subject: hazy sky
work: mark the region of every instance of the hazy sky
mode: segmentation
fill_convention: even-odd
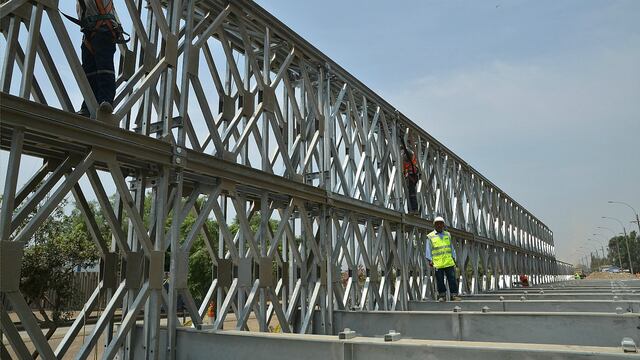
[[[632,211],[624,206],[607,204],[607,200],[625,201],[640,210],[640,1],[604,1],[600,0],[548,1],[337,1],[261,0],[261,5],[386,99],[524,206],[553,230],[558,259],[573,262],[581,256],[575,253],[580,246],[592,251],[597,245],[585,239],[592,238],[602,243],[613,234],[608,230],[595,229],[598,225],[622,232],[619,224],[600,216],[617,217],[635,230]]]
[[[524,206],[553,230],[558,259],[575,263],[585,251],[593,250],[598,245],[585,239],[592,238],[602,244],[612,235],[610,231],[595,229],[600,225],[621,232],[620,224],[600,217],[617,217],[631,229],[632,211],[624,206],[607,204],[607,200],[625,201],[640,210],[640,1],[573,0],[501,1],[384,1],[360,0],[342,1],[258,0],[261,5],[382,96]],[[21,180],[38,169],[39,161],[24,161]],[[64,1],[62,8],[73,13],[73,1]],[[6,151],[0,157],[1,169],[6,167]],[[80,42],[80,34],[71,32],[73,43]],[[4,53],[4,38],[0,43],[0,53]],[[44,32],[45,41],[53,34]]]

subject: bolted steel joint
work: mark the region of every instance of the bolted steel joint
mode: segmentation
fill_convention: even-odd
[[[173,150],[173,164],[178,167],[183,168],[186,166],[187,157],[187,153],[185,149],[183,147],[179,146],[175,146]]]
[[[397,332],[394,330],[390,330],[389,333],[385,334],[384,337],[384,341],[386,342],[397,341],[401,339],[401,333]]]
[[[343,331],[339,332],[338,337],[342,340],[346,340],[351,339],[356,337],[356,333],[355,331],[350,329],[351,328],[345,328]]]
[[[617,314],[621,315],[622,313],[623,315],[624,311],[622,307],[617,307],[615,308],[616,314]]]
[[[626,337],[622,339],[621,345],[623,349],[623,352],[628,353],[628,352],[637,353],[638,349],[633,339],[631,338]]]

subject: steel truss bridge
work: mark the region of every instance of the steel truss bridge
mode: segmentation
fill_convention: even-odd
[[[256,352],[264,338],[245,331],[254,317],[261,333],[278,323],[283,333],[335,335],[347,325],[349,316],[402,316],[435,296],[431,270],[424,258],[425,241],[435,215],[445,216],[455,242],[461,274],[461,292],[474,296],[512,287],[518,274],[528,274],[534,287],[567,279],[573,267],[555,259],[553,233],[548,227],[476,170],[297,34],[252,1],[193,1],[125,0],[118,10],[119,19],[130,26],[131,42],[119,45],[118,85],[113,114],[96,113],[97,103],[78,58],[78,43],[70,40],[78,29],[63,20],[55,0],[8,0],[0,4],[0,24],[4,37],[0,85],[1,147],[9,154],[3,166],[4,188],[0,222],[1,295],[18,316],[33,346],[44,359],[71,357],[85,359],[98,347],[106,358],[186,358],[191,349],[202,349],[206,342],[235,344]],[[101,254],[100,283],[58,345],[50,346],[19,289],[23,248],[60,202],[71,193]],[[413,137],[421,174],[417,193],[422,212],[418,217],[405,214],[406,190],[401,173],[400,140],[409,134]],[[214,265],[212,282],[203,300],[197,303],[188,288],[189,255],[197,236],[202,236]],[[3,307],[1,326],[13,354],[22,359],[33,356]],[[76,353],[68,352],[83,326],[82,318],[96,309],[101,299],[106,302],[94,327]],[[90,200],[94,199],[113,236],[103,239]],[[175,312],[179,296],[184,301],[192,326],[185,325]],[[278,347],[289,341],[315,342],[306,335],[278,335]],[[95,120],[74,114],[84,98]],[[203,324],[209,303],[216,302],[215,323]],[[197,217],[184,237],[180,230],[189,213]],[[43,164],[32,174],[26,164],[35,158]],[[218,222],[217,235],[208,224],[209,218]],[[337,344],[325,344],[349,359]],[[28,181],[20,184],[17,177],[27,171]],[[163,285],[166,268],[169,272],[168,290]],[[250,224],[258,216],[257,229]],[[135,325],[140,314],[144,324]]]

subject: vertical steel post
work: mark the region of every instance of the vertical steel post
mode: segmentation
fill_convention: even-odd
[[[23,66],[23,74],[20,89],[20,96],[24,98],[29,99],[31,91],[31,87],[34,80],[33,75],[38,44],[40,40],[40,25],[42,20],[43,4],[39,2],[32,5],[31,17],[29,25],[29,30],[27,46],[25,56],[25,60]]]
[[[180,254],[180,215],[182,206],[183,186],[183,174],[181,168],[179,152],[184,150],[186,136],[183,125],[178,127],[178,134],[175,143],[175,148],[173,174],[163,174],[167,176],[171,176],[175,193],[172,204],[173,218],[170,230],[170,247],[171,245],[169,292],[167,330],[168,334],[167,343],[167,359],[172,360],[176,358],[176,329],[179,325],[177,315],[177,300],[178,295],[177,282],[178,263]],[[163,126],[163,136],[167,139],[172,138],[174,90],[176,83],[176,75],[177,69],[169,65],[163,77],[161,92],[162,110],[160,120]],[[165,51],[169,49],[169,46],[173,46],[172,42],[177,42],[179,37],[181,16],[183,12],[182,1],[176,0],[168,3],[167,10],[167,22],[169,26],[169,31],[163,34],[165,38]],[[186,110],[186,102],[181,101],[181,110]],[[165,56],[175,56],[170,53],[165,53]],[[190,28],[185,32],[191,32]],[[182,92],[180,96],[186,96]]]

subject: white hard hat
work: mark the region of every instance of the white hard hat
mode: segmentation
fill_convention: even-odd
[[[445,221],[443,217],[439,216],[437,216],[434,220],[433,222],[435,226],[435,223],[440,222],[445,223]]]

